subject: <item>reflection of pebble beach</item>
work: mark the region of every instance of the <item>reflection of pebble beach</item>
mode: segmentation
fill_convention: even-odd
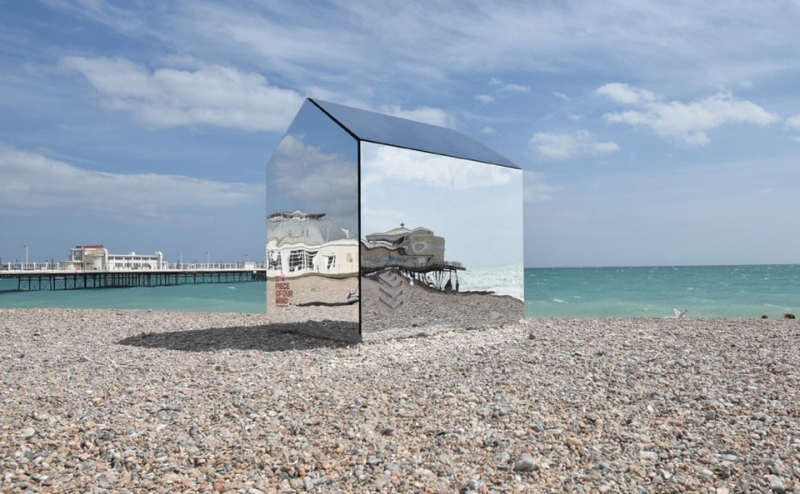
[[[135,311],[30,309],[1,311],[0,387],[0,492],[69,492],[105,489],[113,491],[322,492],[459,492],[516,491],[539,492],[791,492],[800,486],[800,326],[793,320],[607,319],[540,319],[489,330],[458,330],[426,336],[350,345],[267,330],[264,316]]]
[[[357,294],[359,278],[355,276],[340,279],[315,276],[289,279],[284,280],[292,295],[288,299],[288,306],[276,306],[275,299],[275,280],[268,281],[266,319],[271,324],[284,324],[285,329],[310,336],[318,336],[353,342],[360,341],[358,325],[359,310],[358,304],[342,305],[348,298],[348,294]],[[315,321],[308,325],[306,321]]]
[[[287,279],[283,281],[291,288],[292,296],[288,299],[289,305],[280,308],[275,305],[274,293],[276,280],[270,280],[268,294],[273,295],[267,297],[267,312],[271,322],[280,323],[310,320],[332,320],[358,322],[358,305],[340,305],[348,300],[348,294],[358,294],[359,280],[357,276],[342,278],[331,278],[318,276]],[[322,305],[313,305],[318,303],[333,304],[328,306]]]
[[[475,293],[457,293],[447,294],[422,287],[417,284],[411,285],[403,277],[402,292],[402,305],[395,310],[390,310],[380,302],[380,283],[371,279],[362,278],[362,328],[364,333],[387,330],[413,332],[420,328],[432,327],[445,328],[478,328],[518,322],[524,315],[524,303],[514,297]]]

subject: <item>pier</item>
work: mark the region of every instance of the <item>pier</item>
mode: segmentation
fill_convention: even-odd
[[[45,264],[34,264],[6,265],[0,266],[0,279],[17,279],[17,290],[25,291],[90,289],[170,286],[188,284],[215,283],[232,283],[266,281],[266,266],[252,263],[236,263],[232,264],[191,264],[168,269],[104,270],[58,270],[56,266]]]

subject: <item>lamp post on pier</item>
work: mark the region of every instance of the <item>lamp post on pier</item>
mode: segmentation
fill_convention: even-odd
[[[207,268],[211,269],[210,268],[210,255],[209,251],[206,251],[207,259]]]
[[[25,269],[27,269],[28,259],[28,245],[24,245],[25,255]]]
[[[182,252],[179,252],[179,264],[180,268],[178,269],[182,269]]]

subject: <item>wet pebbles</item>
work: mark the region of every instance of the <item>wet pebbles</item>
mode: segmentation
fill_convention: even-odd
[[[384,338],[354,345],[298,336],[283,326],[265,327],[265,316],[101,310],[0,309],[0,492],[558,492],[800,492],[800,324],[791,320],[534,319],[493,329],[422,332],[412,337]]]

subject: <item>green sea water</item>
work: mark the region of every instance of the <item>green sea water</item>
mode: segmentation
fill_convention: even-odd
[[[673,308],[687,311],[686,317],[733,317],[758,318],[764,315],[776,319],[789,312],[800,317],[800,265],[756,265],[750,266],[627,267],[617,268],[527,268],[524,273],[526,317],[673,317]],[[17,281],[0,279],[0,308],[50,307],[65,308],[105,308],[171,310],[208,312],[265,313],[265,284],[261,282],[184,285],[167,287],[97,289],[61,291],[17,291]],[[486,285],[502,290],[498,280],[507,279],[496,272],[487,274]]]

